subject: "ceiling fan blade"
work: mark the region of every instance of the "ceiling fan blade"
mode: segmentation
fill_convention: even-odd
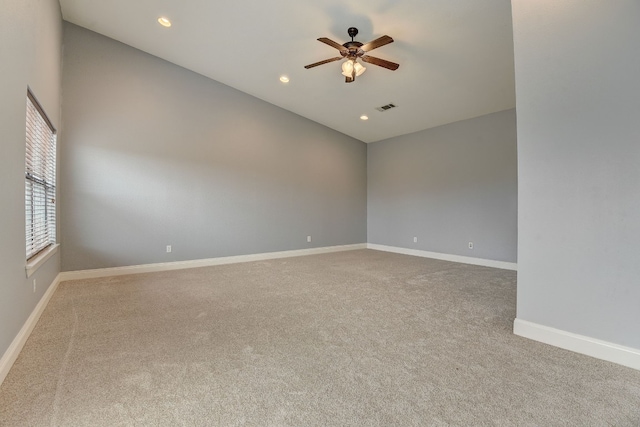
[[[364,55],[361,57],[362,61],[383,67],[391,70],[395,70],[399,68],[399,64],[382,59],[375,57],[373,57],[368,55]]]
[[[393,42],[394,41],[390,36],[386,35],[385,35],[381,37],[363,45],[361,48],[364,52],[367,52],[385,45]]]
[[[325,37],[321,37],[323,38],[318,38],[317,40],[337,49],[342,52],[348,51],[346,50],[348,49],[341,45],[336,42]]]
[[[334,57],[336,58],[332,58],[321,61],[311,64],[307,65],[303,68],[308,69],[331,62],[337,61],[343,59],[342,57]]]

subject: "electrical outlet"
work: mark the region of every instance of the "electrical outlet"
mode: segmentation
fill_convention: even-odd
[[[33,279],[33,291],[35,294],[36,290],[36,279]]]
[[[166,251],[167,253],[171,253],[172,251],[172,247],[171,245],[167,245],[166,247]]]
[[[418,242],[418,238],[416,237],[414,237],[413,240],[414,243],[417,243]]]
[[[471,249],[473,249],[473,242],[469,242],[468,244],[468,248]]]
[[[312,240],[312,238],[310,234],[308,237],[307,235],[307,242],[311,242]]]

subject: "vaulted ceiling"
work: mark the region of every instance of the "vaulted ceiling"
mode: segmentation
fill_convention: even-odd
[[[196,0],[60,0],[64,19],[174,63],[365,142],[371,142],[515,107],[511,13],[510,0],[250,0],[232,1]],[[338,61],[307,70],[304,65],[340,55],[338,51],[315,39],[327,37],[341,44],[349,40],[347,29],[353,26],[360,30],[356,40],[364,43],[386,34],[394,38],[394,42],[370,52],[370,55],[400,63],[396,72],[366,63],[367,71],[353,83],[345,84]],[[172,21],[171,28],[163,28],[156,20],[164,15]],[[375,108],[391,102],[398,107],[380,113]],[[285,84],[278,79],[285,74],[291,80]],[[367,115],[370,120],[360,121],[360,115]]]

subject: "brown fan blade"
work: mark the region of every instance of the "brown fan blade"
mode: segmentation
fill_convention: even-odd
[[[385,45],[393,42],[394,41],[390,36],[386,35],[385,35],[381,37],[363,45],[360,49],[361,49],[365,52],[367,52]]]
[[[305,66],[304,68],[307,69],[311,68],[328,63],[336,61],[343,59],[342,57],[334,57],[336,58],[332,58],[321,61],[311,64]]]
[[[379,58],[366,55],[361,56],[362,61],[383,67],[391,70],[395,70],[399,68],[399,64],[385,60]]]
[[[325,37],[321,37],[323,38],[318,38],[317,40],[337,49],[342,52],[348,51],[347,50],[347,48]]]

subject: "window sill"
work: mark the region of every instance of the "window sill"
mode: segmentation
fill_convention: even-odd
[[[53,244],[36,256],[30,260],[26,265],[25,269],[27,278],[33,275],[41,265],[42,265],[52,256],[58,251],[59,244]]]

